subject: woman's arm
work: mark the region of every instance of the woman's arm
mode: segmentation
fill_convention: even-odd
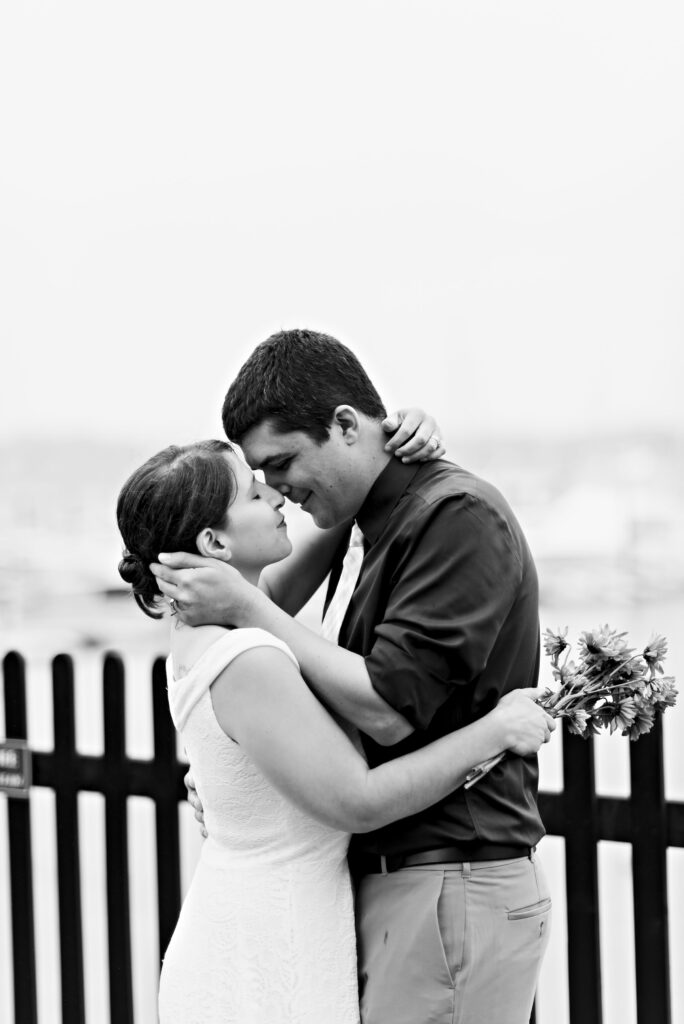
[[[472,766],[507,749],[522,756],[534,754],[556,724],[530,697],[538,696],[539,690],[515,691],[505,697],[489,715],[415,752],[370,769],[343,732],[311,692],[288,657],[277,649],[264,647],[249,650],[234,660],[212,684],[212,700],[217,720],[226,734],[235,739],[275,787],[309,814],[334,827],[351,832],[366,832],[423,810],[460,786]]]
[[[306,681],[318,698],[339,715],[383,746],[395,745],[413,732],[413,726],[373,688],[364,657],[329,641],[286,613],[256,588],[251,586],[235,573],[231,617],[225,619],[239,626],[258,626],[283,640],[294,653]]]
[[[222,561],[184,553],[170,555],[175,568],[169,572],[166,566],[152,566],[163,593],[181,603],[183,618],[197,629],[202,623],[213,622],[231,623],[236,626],[259,627],[282,639],[294,653],[310,686],[331,709],[382,745],[394,745],[412,733],[414,727],[374,689],[363,657],[326,640],[282,610],[262,591],[245,580],[235,568]],[[178,579],[179,583],[172,582],[171,577]]]

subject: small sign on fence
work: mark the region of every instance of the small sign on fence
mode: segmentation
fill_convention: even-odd
[[[31,784],[31,752],[25,740],[7,740],[0,742],[0,791],[16,797],[28,797]]]

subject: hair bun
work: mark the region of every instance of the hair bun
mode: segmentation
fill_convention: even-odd
[[[120,575],[123,580],[135,588],[142,586],[144,583],[148,574],[148,570],[146,565],[138,555],[129,552],[125,552],[119,564],[118,569]]]

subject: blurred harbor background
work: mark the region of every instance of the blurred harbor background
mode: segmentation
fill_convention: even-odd
[[[459,439],[452,430],[446,437],[447,457],[495,483],[509,500],[526,529],[539,569],[544,607],[624,607],[643,610],[654,604],[681,601],[684,590],[684,435],[657,433],[530,439],[494,437]],[[165,642],[165,632],[139,614],[116,570],[122,549],[115,521],[116,495],[127,475],[156,450],[152,445],[45,438],[0,445],[0,473],[5,497],[0,508],[0,644],[36,654],[117,646],[150,649]],[[288,503],[288,515],[295,538],[301,511]]]

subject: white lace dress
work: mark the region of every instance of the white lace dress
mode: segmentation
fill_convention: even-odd
[[[297,663],[286,645],[259,628],[228,631],[199,658],[188,675],[175,681],[169,658],[167,670],[172,718],[183,739],[203,805],[208,836],[203,845],[200,859],[164,960],[160,982],[159,1011],[162,1024],[359,1024],[353,903],[346,859],[348,835],[321,824],[287,801],[264,777],[236,743],[225,735],[214,716],[209,687],[223,669],[239,654],[254,646],[273,646],[285,651]]]

